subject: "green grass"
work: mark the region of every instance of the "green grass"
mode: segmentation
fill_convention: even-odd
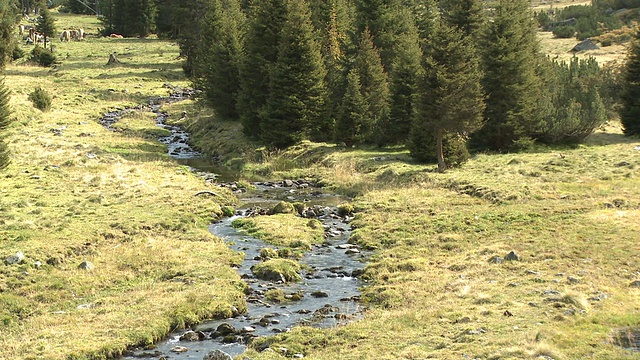
[[[141,113],[128,116],[114,126],[118,132],[108,131],[97,122],[102,112],[146,102],[149,98],[168,95],[169,91],[163,84],[188,85],[181,72],[177,45],[156,39],[110,39],[92,37],[99,25],[94,17],[59,14],[58,29],[81,25],[90,34],[85,41],[64,43],[53,40],[60,63],[53,68],[42,68],[20,61],[7,66],[5,82],[12,92],[11,104],[16,120],[9,130],[6,140],[12,152],[12,165],[0,175],[0,312],[0,358],[47,359],[100,359],[118,355],[131,345],[152,343],[172,330],[207,318],[230,315],[232,307],[244,309],[243,285],[230,265],[241,260],[207,230],[207,225],[222,214],[222,207],[235,205],[235,196],[222,189],[216,189],[217,198],[194,197],[195,193],[209,186],[167,156],[165,147],[154,138],[164,132],[156,127],[151,113]],[[51,111],[43,113],[33,107],[27,96],[37,87],[42,87],[53,96]],[[4,265],[4,259],[18,251],[24,252],[25,262],[20,265]],[[110,52],[117,52],[121,66],[105,66]],[[91,271],[80,270],[78,264],[90,260],[96,267]]]

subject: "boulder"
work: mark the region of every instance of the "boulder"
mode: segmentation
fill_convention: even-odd
[[[590,39],[585,39],[576,45],[572,48],[571,52],[578,52],[590,50],[596,50],[601,48],[592,40]]]
[[[80,264],[79,264],[78,268],[81,269],[85,270],[90,271],[94,269],[95,269],[95,265],[92,263],[88,261],[85,261]]]
[[[5,259],[5,263],[8,265],[21,264],[24,259],[24,254],[20,251],[19,251],[15,254],[10,256]]]
[[[228,354],[218,349],[217,349],[210,352],[204,356],[203,360],[233,360],[233,358]]]
[[[516,251],[512,251],[506,255],[504,259],[504,260],[509,261],[520,261],[521,259],[519,255],[514,252]]]
[[[640,288],[640,280],[636,280],[634,281],[628,286],[636,288]]]

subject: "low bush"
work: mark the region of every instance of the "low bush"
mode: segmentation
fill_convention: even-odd
[[[49,50],[43,48],[37,45],[31,52],[31,61],[45,67],[49,67],[56,63],[57,57]]]
[[[29,94],[28,99],[32,102],[34,107],[42,111],[46,111],[50,110],[52,102],[51,97],[47,91],[39,87]]]

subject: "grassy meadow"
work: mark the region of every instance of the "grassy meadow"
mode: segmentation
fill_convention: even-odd
[[[477,154],[463,166],[440,175],[434,165],[415,164],[404,149],[355,149],[305,142],[284,151],[270,152],[245,139],[237,122],[214,121],[216,114],[192,100],[164,106],[175,122],[185,110],[189,115],[184,121],[200,147],[240,172],[245,180],[313,177],[337,192],[353,197],[356,213],[351,241],[376,252],[365,269],[363,294],[364,318],[348,325],[326,330],[303,327],[264,340],[274,351],[248,351],[241,359],[282,359],[300,352],[310,359],[637,359],[639,355],[616,345],[627,329],[640,329],[640,289],[629,285],[640,278],[640,155],[638,139],[625,138],[614,122],[595,133],[584,144],[570,148],[540,148],[521,154]],[[17,118],[6,139],[13,153],[13,164],[0,175],[0,261],[20,251],[26,256],[22,265],[0,264],[0,359],[102,359],[120,354],[129,344],[149,345],[172,329],[210,317],[231,315],[234,309],[244,310],[243,284],[231,266],[241,259],[205,229],[208,223],[237,202],[232,194],[216,187],[219,197],[193,196],[210,186],[168,157],[163,146],[154,139],[159,132],[152,113],[135,113],[119,122],[114,133],[97,123],[101,113],[169,94],[162,84],[187,85],[181,72],[176,44],[156,39],[112,39],[95,37],[99,25],[94,18],[56,14],[58,29],[82,26],[90,35],[84,42],[54,43],[60,65],[44,69],[21,61],[8,66],[4,81],[13,93],[11,104]],[[290,214],[250,219],[243,226],[273,244],[293,247],[292,242],[313,243],[321,240],[307,221],[293,221]],[[27,97],[38,85],[54,95],[52,110],[43,113],[33,108]],[[109,53],[116,52],[122,65],[106,67]],[[495,256],[503,258],[513,250],[520,260],[493,262]],[[96,266],[90,272],[78,267],[87,260]]]
[[[146,112],[132,114],[117,124],[115,133],[97,123],[102,112],[146,102],[149,98],[169,95],[163,84],[186,85],[179,63],[177,45],[156,39],[113,39],[96,37],[98,24],[95,18],[57,14],[57,28],[83,27],[89,34],[84,41],[63,43],[53,38],[59,63],[52,68],[42,68],[20,60],[6,68],[4,83],[12,91],[11,106],[16,117],[6,139],[12,153],[12,165],[0,175],[0,359],[100,359],[120,354],[129,344],[149,345],[171,330],[206,318],[231,314],[232,308],[243,309],[242,283],[230,265],[240,260],[222,242],[207,231],[207,225],[222,213],[221,207],[235,204],[235,197],[221,189],[215,189],[220,197],[193,196],[196,192],[207,188],[203,181],[165,155],[166,148],[155,139],[159,132],[153,114]],[[34,109],[27,95],[40,86],[53,96],[52,109],[46,112]],[[25,255],[21,265],[7,265],[4,260],[19,251]],[[109,54],[115,52],[122,65],[106,66]],[[88,271],[78,267],[86,260],[96,267]]]

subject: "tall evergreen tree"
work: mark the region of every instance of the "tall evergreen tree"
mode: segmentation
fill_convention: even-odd
[[[624,134],[629,136],[636,135],[640,135],[640,30],[636,31],[627,58],[624,71],[623,88],[621,99],[622,101],[622,107],[620,111],[620,117],[624,130]]]
[[[383,118],[376,126],[377,134],[376,138],[379,146],[393,144],[406,144],[414,113],[413,103],[417,85],[416,82],[421,67],[420,63],[421,61],[422,53],[420,48],[418,31],[415,26],[411,26],[411,30],[399,36],[397,43],[397,52],[392,64],[390,76],[390,115],[387,119]],[[411,16],[408,12],[407,16]],[[388,120],[385,124],[384,120]]]
[[[339,114],[339,110],[346,88],[346,73],[352,59],[351,55],[355,52],[353,38],[355,32],[354,15],[353,9],[348,0],[331,0],[331,7],[327,24],[322,33],[322,52],[327,74],[325,81],[327,85],[328,93],[326,110],[327,114],[323,121],[312,125],[310,138],[315,141],[325,142],[333,140],[334,124]]]
[[[366,139],[365,135],[368,135],[362,130],[370,129],[373,125],[370,118],[365,115],[368,107],[368,105],[362,95],[361,89],[360,78],[357,69],[353,68],[349,73],[347,77],[347,85],[343,100],[338,110],[338,115],[336,122],[334,140],[338,143],[344,143],[348,147],[363,143]]]
[[[372,36],[367,28],[363,32],[354,65],[360,76],[360,81],[363,97],[368,106],[367,110],[365,114],[367,118],[366,123],[375,124],[387,124],[390,111],[390,95],[388,78],[381,62],[380,56],[374,45]],[[368,142],[374,142],[373,126],[367,129],[363,128],[361,132]]]
[[[102,14],[101,21],[104,26],[103,33],[106,35],[110,33],[117,33],[126,36],[134,36],[145,37],[149,35],[154,28],[155,3],[151,0],[100,0],[100,7]]]
[[[245,19],[237,0],[212,0],[204,20],[203,40],[201,44],[202,60],[198,62],[196,74],[201,74],[201,78],[195,80],[196,86],[204,90],[206,99],[213,107],[219,116],[225,119],[238,119],[238,114],[236,106],[239,89],[239,68],[243,50],[243,42]]]
[[[18,8],[11,0],[0,0],[0,69],[3,69],[7,62],[10,58],[15,47],[16,43],[14,32],[17,20]]]
[[[245,52],[240,69],[240,91],[238,97],[238,110],[245,134],[254,138],[260,138],[261,128],[259,115],[265,106],[269,92],[270,72],[277,60],[281,29],[286,20],[286,0],[261,0],[251,4],[249,8],[249,23],[245,43]]]
[[[265,108],[260,115],[261,139],[265,144],[278,148],[282,148],[292,145],[306,137],[312,124],[321,120],[325,114],[326,90],[324,81],[326,73],[321,54],[321,47],[311,21],[311,16],[306,0],[288,0],[287,5],[287,15],[282,29],[277,59],[270,74],[269,93]]]
[[[499,0],[485,36],[482,42],[482,52],[485,73],[483,84],[486,94],[485,126],[475,134],[472,140],[476,146],[495,150],[507,150],[516,148],[520,140],[526,140],[536,132],[541,120],[537,113],[536,109],[541,88],[540,78],[536,72],[539,55],[535,21],[532,16],[528,0]]]
[[[44,35],[44,46],[46,49],[46,45],[49,38],[55,37],[56,31],[55,24],[55,20],[51,14],[51,13],[47,7],[43,7],[40,12],[40,17],[39,17],[35,27],[36,31]]]
[[[425,50],[424,63],[424,75],[419,79],[416,113],[411,133],[411,139],[410,148],[412,156],[418,159],[430,158],[435,151],[439,171],[444,171],[447,166],[444,150],[444,140],[447,136],[468,134],[480,128],[482,124],[484,107],[481,80],[480,61],[473,48],[470,38],[462,34],[458,29],[444,24],[438,27],[430,44]],[[428,137],[435,138],[435,148],[429,145],[434,143]]]
[[[485,21],[485,13],[483,7],[483,2],[480,0],[440,0],[440,4],[442,8],[444,20],[450,25],[455,27],[462,31],[465,36],[479,37],[481,28],[482,28]]]

